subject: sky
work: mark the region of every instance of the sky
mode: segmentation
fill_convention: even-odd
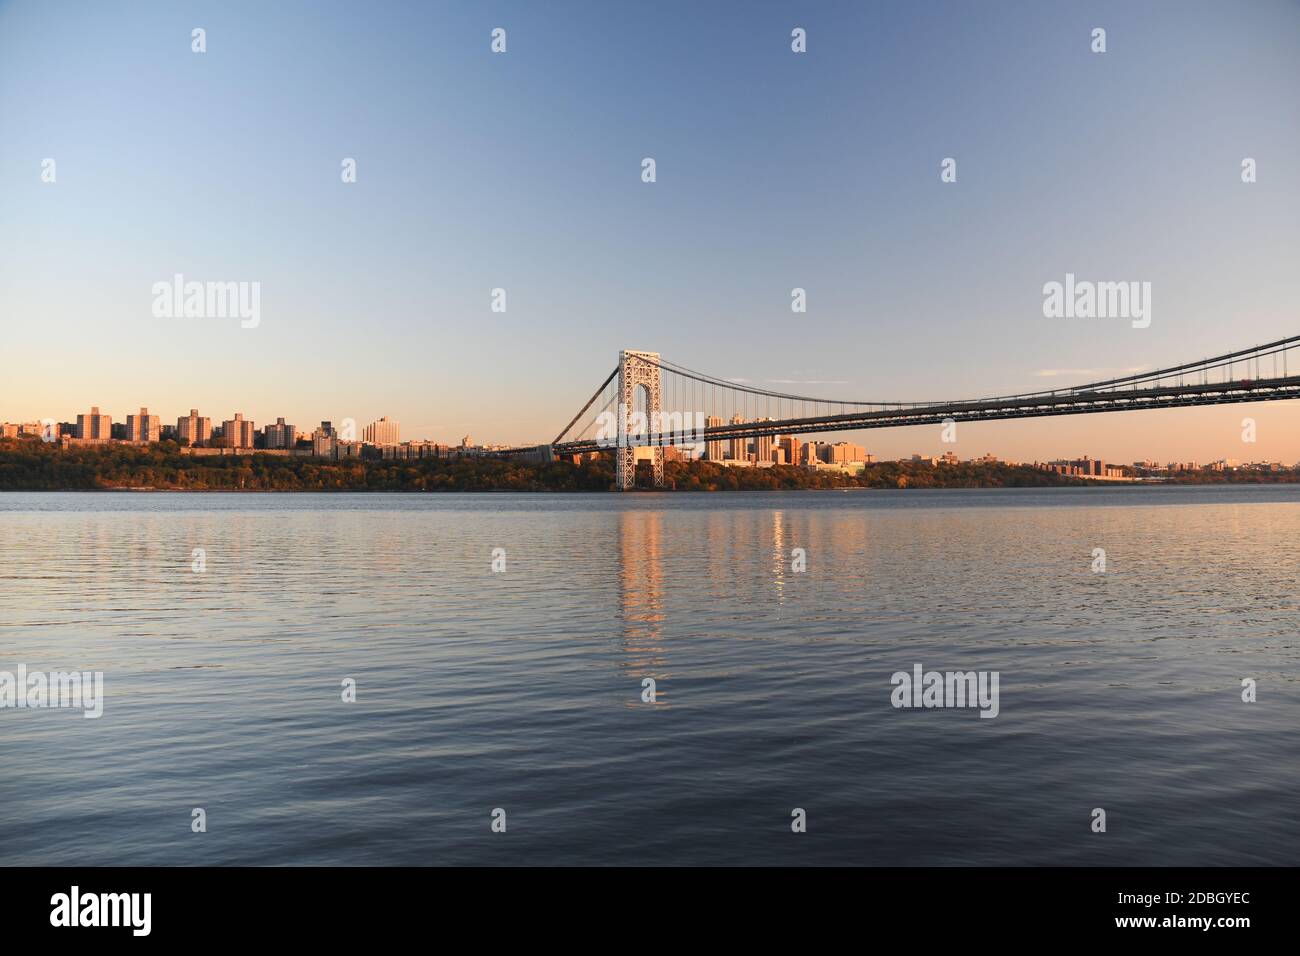
[[[120,421],[143,405],[169,422],[186,413],[296,423],[397,418],[404,438],[529,444],[553,438],[615,365],[620,348],[644,349],[712,375],[827,397],[918,401],[1040,390],[1198,358],[1300,333],[1300,2],[677,3],[0,2],[0,420],[71,419],[94,404]],[[1300,460],[1300,405],[1279,403],[962,425],[956,447],[929,426],[845,435],[883,458],[948,451],[1026,460],[1092,455],[1114,460]],[[1151,326],[1139,329],[1123,318],[1045,318],[1042,286],[1069,273],[1086,280],[1151,282]],[[188,280],[260,283],[260,318],[156,316],[153,286],[179,273]],[[1256,444],[1241,441],[1243,416],[1256,419]],[[794,287],[806,289],[807,313],[791,313]],[[807,53],[791,51],[793,28],[806,29]],[[1244,157],[1256,160],[1257,182],[1241,182]],[[941,182],[940,163],[955,158],[956,182]],[[643,158],[655,159],[656,182],[642,182]],[[1095,27],[1106,29],[1106,52],[1092,52]],[[506,289],[506,312],[491,311],[495,288]],[[205,30],[206,53],[192,52],[193,29]],[[490,49],[496,27],[506,30],[506,52]],[[344,159],[356,160],[356,182],[342,182]]]

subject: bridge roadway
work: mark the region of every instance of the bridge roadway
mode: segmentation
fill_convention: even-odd
[[[1065,391],[1010,398],[903,406],[805,418],[731,424],[708,427],[701,432],[691,430],[634,436],[629,443],[639,446],[686,444],[744,438],[945,423],[946,419],[967,422],[1270,401],[1300,398],[1300,375],[1279,378],[1087,391]],[[584,453],[616,447],[613,443],[591,439],[560,443],[552,446],[557,456]],[[510,452],[536,451],[533,447]]]

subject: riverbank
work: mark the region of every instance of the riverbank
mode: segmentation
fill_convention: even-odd
[[[174,444],[64,448],[32,440],[0,440],[0,491],[367,491],[454,492],[479,491],[594,492],[615,490],[613,462],[608,456],[578,464],[561,461],[539,464],[488,458],[392,460],[289,458],[258,454],[206,457],[185,456]],[[800,467],[726,468],[704,461],[665,462],[666,491],[705,491],[1077,487],[1090,484],[1087,480],[1022,465],[975,462],[936,465],[920,462],[883,462],[870,464],[860,475],[808,471]],[[1289,472],[1199,473],[1172,479],[1168,483],[1279,483],[1300,481],[1300,474]]]

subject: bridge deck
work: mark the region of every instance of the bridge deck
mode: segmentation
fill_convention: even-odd
[[[1300,398],[1300,376],[1100,391],[1068,391],[992,401],[958,402],[856,411],[836,415],[719,425],[695,431],[655,433],[631,439],[637,446],[688,444],[706,441],[943,423],[949,419],[965,422],[1256,402]],[[555,444],[556,454],[576,454],[615,447],[613,443],[592,439]]]

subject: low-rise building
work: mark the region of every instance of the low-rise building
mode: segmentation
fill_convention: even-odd
[[[0,423],[0,438],[39,437],[43,437],[45,433],[45,427],[41,422],[17,423],[7,423]],[[52,432],[57,438],[57,429],[52,427]]]
[[[828,472],[857,475],[863,473],[866,467],[866,462],[860,461],[828,462],[819,460],[805,466],[806,470],[813,472]]]

